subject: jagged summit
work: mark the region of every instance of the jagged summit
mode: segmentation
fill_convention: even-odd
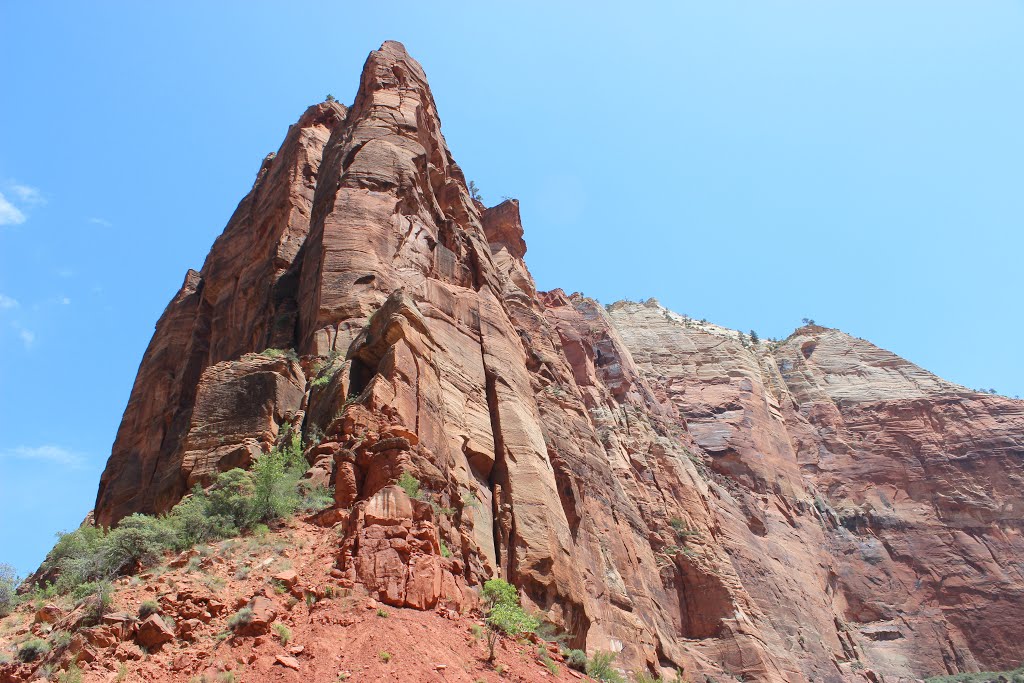
[[[200,270],[190,273],[160,319],[141,366],[97,494],[95,520],[110,526],[133,512],[165,512],[192,488],[231,468],[249,466],[290,430],[306,438],[307,478],[333,487],[334,507],[312,521],[335,529],[324,580],[396,607],[468,609],[486,578],[501,575],[521,588],[524,602],[564,632],[574,647],[615,652],[624,668],[772,682],[898,680],[979,667],[1006,668],[1024,659],[1024,582],[1015,564],[1022,553],[1023,404],[964,391],[879,348],[828,328],[806,327],[770,349],[753,347],[735,331],[676,315],[653,301],[609,305],[560,290],[538,293],[524,260],[526,249],[517,200],[488,208],[475,201],[445,142],[424,70],[399,43],[388,42],[368,57],[351,107],[328,101],[309,107],[266,161]],[[417,479],[423,496],[412,497],[396,483],[403,474]]]

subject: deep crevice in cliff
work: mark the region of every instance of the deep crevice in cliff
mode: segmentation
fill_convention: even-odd
[[[503,533],[502,499],[506,496],[506,488],[508,484],[507,466],[505,462],[505,449],[501,431],[495,375],[485,368],[485,389],[492,433],[495,460],[487,480],[491,492],[493,537],[496,567],[500,574],[508,578],[511,572],[511,554],[512,532],[511,527],[507,533]],[[506,565],[502,559],[509,555]],[[506,546],[509,552],[502,552]],[[483,356],[482,339],[481,348]]]

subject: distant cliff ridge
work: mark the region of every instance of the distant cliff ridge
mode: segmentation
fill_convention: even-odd
[[[882,349],[833,329],[806,325],[781,342],[768,342],[672,313],[653,300],[602,305],[579,294],[535,291],[516,200],[487,208],[474,199],[446,144],[424,71],[397,42],[388,42],[368,57],[351,107],[331,100],[311,107],[291,126],[278,152],[269,156],[200,270],[190,272],[155,327],[98,490],[94,519],[105,527],[134,512],[166,512],[196,484],[208,485],[219,472],[250,465],[289,428],[309,436],[309,475],[333,486],[335,507],[320,520],[337,528],[334,572],[343,586],[363,586],[384,604],[422,609],[467,607],[483,580],[498,575],[519,586],[525,603],[569,634],[573,647],[615,651],[626,668],[768,682],[899,681],[948,672],[1012,668],[1024,658],[1024,403],[955,386]],[[408,496],[395,483],[404,472],[417,478],[431,504]]]

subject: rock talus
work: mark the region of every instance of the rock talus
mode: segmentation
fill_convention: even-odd
[[[440,119],[422,68],[399,43],[388,42],[368,57],[351,108],[331,101],[309,108],[269,157],[200,271],[192,271],[159,320],[136,381],[97,496],[95,519],[107,526],[134,512],[165,512],[190,489],[233,467],[247,467],[290,430],[306,435],[310,479],[333,487],[335,506],[316,518],[339,531],[334,573],[343,585],[361,585],[387,605],[468,610],[476,604],[476,586],[495,575],[519,585],[526,604],[567,633],[573,647],[618,652],[617,664],[635,671],[738,676],[765,682],[888,680],[1015,665],[1024,657],[1021,472],[1024,453],[1023,403],[967,391],[869,344],[832,329],[805,326],[781,343],[757,344],[735,332],[679,316],[652,301],[604,306],[579,294],[537,291],[528,269],[518,202],[509,200],[489,209],[473,199],[441,133]],[[396,485],[405,474],[420,483],[416,493]]]

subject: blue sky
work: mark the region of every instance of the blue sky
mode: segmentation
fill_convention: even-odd
[[[152,326],[190,267],[198,268],[267,153],[276,150],[289,124],[328,93],[350,103],[363,61],[384,39],[400,39],[427,70],[453,155],[491,204],[507,195],[520,198],[529,249],[527,259],[540,287],[582,291],[605,302],[654,296],[676,311],[767,336],[784,337],[806,316],[872,341],[956,382],[1024,396],[1020,262],[1024,247],[1024,4],[1020,1],[830,1],[565,3],[305,3],[301,11],[273,2],[0,2],[0,428],[0,558],[26,573],[41,560],[58,529],[74,528],[89,509]]]

